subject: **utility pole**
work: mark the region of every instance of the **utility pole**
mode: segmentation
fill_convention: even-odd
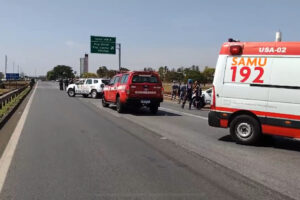
[[[119,71],[121,71],[121,44],[119,43],[115,44],[117,45],[117,49],[119,50]]]
[[[13,74],[14,72],[14,67],[15,63],[13,61]]]
[[[5,55],[5,75],[4,73],[5,77],[4,78],[6,79],[7,68],[7,64],[8,60],[7,59],[7,55]]]

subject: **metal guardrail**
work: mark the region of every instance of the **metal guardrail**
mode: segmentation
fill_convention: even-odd
[[[22,87],[7,93],[1,96],[0,97],[0,108],[1,110],[3,106],[4,108],[4,106],[15,98],[29,86],[24,86]]]

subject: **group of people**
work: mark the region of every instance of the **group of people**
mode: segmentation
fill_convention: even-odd
[[[193,102],[193,94],[195,94],[195,99],[199,99],[202,95],[202,90],[198,81],[193,82],[193,80],[192,79],[188,79],[187,83],[182,85],[180,81],[178,85],[174,80],[172,86],[172,91],[171,100],[176,100],[176,96],[178,96],[178,102],[180,105],[182,101],[182,103],[181,107],[184,109],[187,100],[189,103],[189,108],[190,110]]]
[[[73,84],[74,82],[74,80],[72,79],[68,80],[70,79],[60,79],[59,82],[59,86],[60,90],[66,90],[69,84]]]

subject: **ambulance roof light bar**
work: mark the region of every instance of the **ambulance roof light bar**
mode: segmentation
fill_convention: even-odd
[[[231,38],[230,39],[229,37],[228,42],[241,42],[239,40],[235,40]]]

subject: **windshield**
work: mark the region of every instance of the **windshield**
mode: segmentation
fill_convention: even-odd
[[[102,83],[106,85],[108,85],[110,81],[111,80],[102,80]]]
[[[134,75],[132,79],[132,83],[158,83],[158,78],[156,76],[152,75]]]

